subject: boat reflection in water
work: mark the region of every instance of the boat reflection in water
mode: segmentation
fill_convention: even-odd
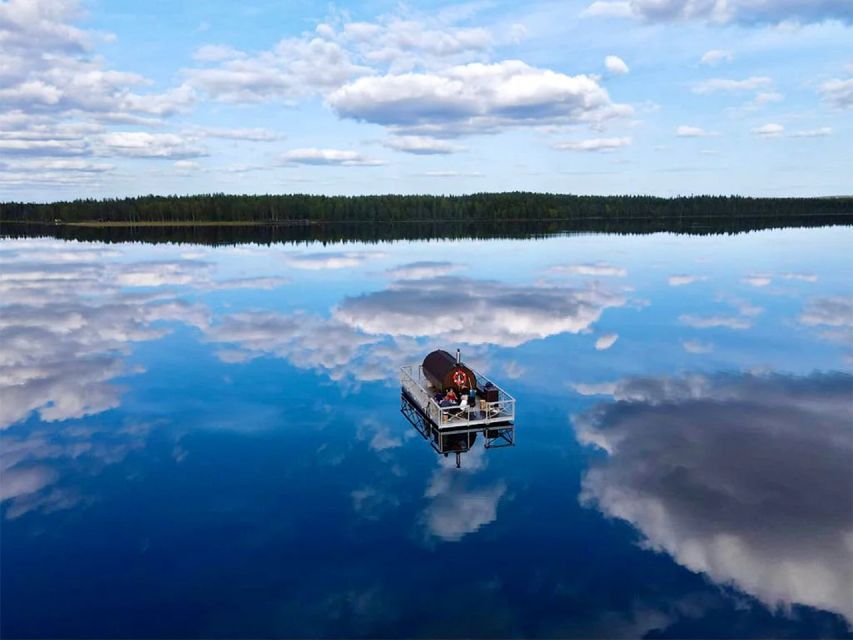
[[[481,434],[486,448],[514,446],[515,399],[482,374],[463,364],[458,350],[455,358],[445,351],[439,350],[428,354],[421,365],[409,365],[401,368],[401,412],[421,436],[428,440],[437,452],[446,456],[455,453],[457,468],[461,466],[461,454],[470,450]]]

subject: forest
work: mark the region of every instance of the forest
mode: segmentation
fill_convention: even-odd
[[[762,219],[765,225],[790,226],[796,220],[818,218],[849,224],[853,219],[853,197],[817,198],[755,198],[735,196],[695,196],[668,198],[645,196],[587,196],[543,193],[512,192],[508,193],[482,193],[460,196],[406,195],[348,196],[290,195],[235,195],[217,194],[182,196],[147,196],[119,199],[85,199],[47,203],[8,202],[0,204],[0,224],[8,222],[60,225],[75,224],[192,224],[229,223],[279,225],[334,223],[374,224],[381,223],[458,223],[539,222],[558,221],[581,225],[636,223],[669,226],[704,220],[734,223],[748,219]]]

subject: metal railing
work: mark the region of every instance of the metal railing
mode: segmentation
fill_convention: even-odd
[[[462,426],[472,424],[487,424],[493,422],[504,422],[513,421],[515,417],[515,399],[500,387],[478,371],[474,371],[480,386],[489,383],[498,390],[498,401],[488,402],[479,396],[474,407],[468,407],[467,398],[463,398],[459,405],[441,406],[429,391],[429,382],[424,374],[422,365],[406,365],[401,368],[401,387],[417,404],[430,420],[441,426]]]

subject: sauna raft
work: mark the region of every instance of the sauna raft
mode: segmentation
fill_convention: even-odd
[[[460,466],[460,454],[468,451],[477,439],[478,434],[482,434],[485,448],[514,446],[515,399],[491,380],[463,363],[458,349],[455,357],[443,349],[428,354],[421,365],[409,365],[401,367],[401,412],[417,431],[430,442],[437,452],[446,456],[455,452],[457,466]],[[451,388],[459,400],[452,404],[441,400]],[[472,388],[475,392],[473,400],[468,394]]]

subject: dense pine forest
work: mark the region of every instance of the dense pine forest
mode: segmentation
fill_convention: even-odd
[[[640,196],[584,196],[515,192],[474,194],[465,196],[389,195],[368,196],[246,195],[145,196],[137,198],[69,201],[41,204],[12,202],[0,204],[0,221],[55,223],[209,223],[213,222],[281,224],[298,223],[380,223],[454,221],[612,221],[676,221],[687,218],[778,218],[812,216],[853,216],[853,197],[833,198],[761,198],[702,196],[667,198]]]

